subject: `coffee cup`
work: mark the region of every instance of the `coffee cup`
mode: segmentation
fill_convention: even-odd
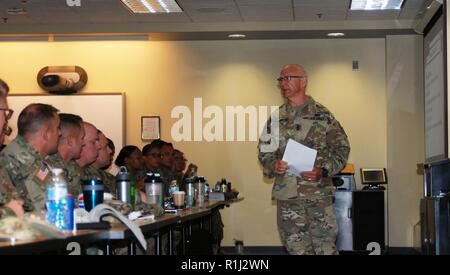
[[[174,192],[173,193],[173,198],[174,204],[177,209],[183,209],[185,206],[185,192],[183,191],[176,191]]]

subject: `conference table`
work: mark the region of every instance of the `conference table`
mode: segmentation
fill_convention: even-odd
[[[31,241],[24,241],[0,239],[0,255],[9,254],[60,254],[79,255],[84,252],[83,248],[94,246],[101,247],[104,255],[113,255],[116,249],[125,245],[128,255],[135,255],[138,242],[129,228],[121,223],[111,223],[111,227],[107,229],[89,229],[77,230],[64,233],[64,237],[51,239],[39,239]],[[154,217],[150,219],[143,219],[135,220],[134,223],[139,226],[145,237],[155,239],[155,255],[162,254],[161,240],[162,236],[168,236],[168,250],[167,254],[174,255],[173,244],[173,230],[180,230],[182,238],[181,242],[182,248],[182,254],[186,253],[186,235],[189,236],[193,226],[203,229],[208,229],[211,234],[211,218],[213,214],[227,206],[241,201],[245,198],[235,198],[235,199],[224,201],[205,201],[203,205],[176,211],[176,213],[166,213],[162,216]]]

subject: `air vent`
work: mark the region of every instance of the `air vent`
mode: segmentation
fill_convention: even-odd
[[[223,8],[200,8],[196,10],[201,13],[220,13],[226,10]]]

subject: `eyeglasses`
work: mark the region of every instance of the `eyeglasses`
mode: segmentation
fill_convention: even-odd
[[[160,157],[168,156],[166,157],[170,156],[174,157],[175,155],[175,154],[173,151],[172,153],[168,152],[165,152],[161,154],[162,156]]]
[[[155,158],[162,158],[162,154],[158,153],[150,153],[152,154],[148,154]]]
[[[290,76],[285,76],[277,78],[277,81],[280,82],[285,81],[289,81],[294,78],[306,78],[306,76],[294,76],[288,75]]]
[[[6,136],[10,136],[12,132],[12,128],[8,126],[7,126],[3,129],[3,132]]]
[[[12,109],[2,108],[0,108],[0,111],[4,111],[6,120],[12,119],[11,118],[14,112]]]

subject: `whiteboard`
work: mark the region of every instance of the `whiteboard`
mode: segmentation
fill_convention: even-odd
[[[445,60],[445,49],[444,22],[443,16],[441,15],[424,37],[424,67],[425,117],[424,123],[425,135],[425,158],[426,162],[437,161],[447,158],[447,133],[448,129],[447,127],[446,88],[445,84],[447,80],[444,72],[446,67]]]
[[[116,156],[125,143],[125,96],[121,93],[113,93],[109,94],[56,95],[46,94],[12,94],[8,95],[8,102],[9,108],[14,110],[14,114],[8,124],[13,130],[12,134],[4,140],[8,144],[17,134],[17,122],[20,112],[28,105],[32,103],[43,103],[52,105],[58,109],[61,113],[71,113],[81,116],[83,120],[93,124],[115,143],[116,151]]]

